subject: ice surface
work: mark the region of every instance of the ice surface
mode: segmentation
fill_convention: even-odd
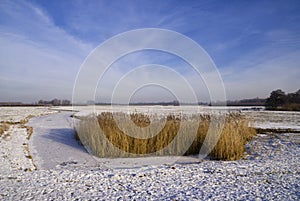
[[[44,116],[37,118],[33,118],[29,121],[28,125],[33,127],[34,129],[29,145],[30,145],[30,151],[38,168],[54,168],[58,165],[70,162],[74,164],[78,163],[91,165],[95,163],[92,156],[89,154],[87,152],[81,144],[75,139],[75,135],[72,122],[71,112],[64,112],[51,115]]]

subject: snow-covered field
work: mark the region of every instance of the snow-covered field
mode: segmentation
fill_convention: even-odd
[[[10,122],[17,123],[25,119],[30,116],[39,116],[54,113],[58,112],[54,110],[49,110],[49,108],[45,107],[0,107],[0,122]]]
[[[165,116],[169,114],[180,114],[191,115],[197,113],[221,114],[231,112],[240,111],[246,115],[250,118],[254,120],[254,127],[259,128],[276,128],[287,129],[300,130],[300,112],[280,111],[265,111],[263,107],[218,107],[196,106],[137,106],[76,106],[72,107],[61,107],[56,109],[65,110],[71,110],[80,111],[75,114],[78,116],[85,116],[89,114],[94,113],[98,114],[102,112],[120,112],[131,113],[138,112],[151,115],[152,114],[158,115]]]
[[[181,113],[187,115],[191,115],[197,113],[205,113],[216,114],[233,111],[238,111],[242,109],[250,110],[252,107],[218,107],[196,106],[191,105],[175,106],[161,106],[157,105],[151,106],[124,106],[120,105],[108,106],[102,106],[98,105],[94,106],[90,105],[92,106],[84,106],[64,107],[60,107],[56,109],[63,110],[71,110],[80,111],[75,115],[82,116],[87,115],[91,113],[95,113],[98,114],[102,112],[114,112],[137,113],[142,113],[150,115],[154,114],[164,116],[170,114],[179,114]],[[258,107],[259,109],[263,109],[263,107]]]
[[[50,114],[58,112],[51,110],[45,107],[0,107],[0,122],[5,122],[9,125],[9,129],[2,134],[0,138],[0,160],[1,164],[0,169],[1,174],[4,175],[14,172],[19,171],[29,171],[35,169],[30,153],[28,143],[29,145],[29,135],[27,126],[23,125],[29,120],[30,117]]]
[[[254,119],[254,126],[258,128],[272,128],[291,129],[300,131],[300,112],[280,111],[246,111],[245,113]]]
[[[273,134],[260,134],[247,145],[247,152],[242,160],[229,162],[204,160],[198,161],[196,157],[182,157],[174,164],[155,165],[155,163],[151,163],[147,166],[131,168],[110,168],[115,164],[138,164],[140,160],[157,161],[168,161],[168,157],[160,157],[144,159],[108,159],[96,160],[83,149],[73,138],[72,121],[70,117],[71,112],[62,112],[39,117],[31,118],[27,126],[31,126],[35,129],[29,141],[27,137],[27,129],[20,124],[11,125],[8,131],[9,135],[2,135],[0,142],[0,200],[23,200],[27,199],[40,200],[73,200],[77,199],[82,200],[96,199],[129,200],[136,199],[149,200],[210,200],[300,200],[299,182],[300,180],[299,167],[300,140],[299,133]],[[300,125],[299,121],[300,113],[255,111],[242,111],[254,119],[256,127],[279,127],[299,129]],[[0,120],[18,122],[30,115],[40,115],[55,112],[46,108],[0,108]],[[135,111],[159,111],[154,107],[143,107],[131,109]],[[159,112],[176,110],[176,107],[160,108]],[[108,107],[96,107],[97,111],[108,111]],[[190,112],[196,111],[190,105],[185,108]],[[80,112],[87,114],[88,109],[84,108]],[[25,156],[29,153],[32,155],[32,160]],[[28,171],[36,166],[38,170]],[[212,110],[207,107],[202,110]],[[29,150],[24,149],[28,144]]]

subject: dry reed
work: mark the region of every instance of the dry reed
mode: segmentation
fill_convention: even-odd
[[[116,113],[104,112],[97,116],[91,116],[81,119],[76,126],[76,133],[77,137],[81,142],[90,152],[99,157],[133,157],[142,156],[165,155],[193,155],[198,154],[207,136],[208,130],[211,124],[212,119],[210,115],[193,115],[192,117],[168,115],[164,122],[161,117],[155,116],[151,118],[147,115],[137,113],[128,115],[124,113]],[[249,120],[240,113],[230,113],[226,115],[223,127],[220,135],[214,147],[210,151],[209,155],[211,159],[224,160],[236,160],[242,157],[245,149],[245,145],[257,132],[249,126]],[[134,123],[134,127],[128,121],[129,118]],[[149,137],[149,133],[153,133],[157,135]],[[212,131],[217,133],[217,130]],[[163,127],[160,126],[164,123]]]
[[[0,136],[6,131],[9,129],[9,124],[5,123],[0,123]]]

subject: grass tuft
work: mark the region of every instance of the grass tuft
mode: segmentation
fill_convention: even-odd
[[[9,124],[5,123],[0,123],[0,137],[1,137],[3,133],[9,129]]]

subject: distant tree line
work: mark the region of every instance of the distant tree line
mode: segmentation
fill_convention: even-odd
[[[129,103],[129,105],[155,105],[168,106],[170,105],[174,106],[178,106],[180,105],[179,101],[175,100],[174,101],[168,102],[141,102],[133,103]]]
[[[0,106],[27,106],[25,105],[21,102],[0,102]]]
[[[99,105],[123,105],[140,106],[150,106],[154,105],[167,106],[171,105],[174,106],[179,106],[180,104],[180,102],[176,100],[168,102],[133,102],[132,104],[132,102],[128,104],[122,103],[124,104],[120,103],[107,103],[103,102],[95,103],[92,101],[87,101],[87,105],[94,105],[92,104]]]
[[[61,106],[67,106],[71,105],[71,101],[69,100],[62,100],[58,99],[54,99],[50,101],[39,100],[38,103],[38,105],[46,105]]]
[[[280,89],[279,89],[272,91],[269,98],[266,99],[266,105],[265,105],[267,110],[279,110],[296,111],[300,111],[300,88],[297,92],[293,93],[285,94],[285,92]]]
[[[227,101],[227,106],[264,106],[266,101],[266,99],[262,99],[257,97],[258,98],[249,99],[245,99],[233,101]]]

